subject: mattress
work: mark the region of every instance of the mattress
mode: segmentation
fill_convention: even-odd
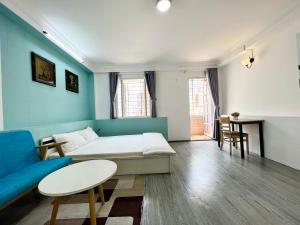
[[[66,153],[67,156],[71,156],[73,159],[102,157],[100,158],[115,158],[124,157],[128,158],[132,157],[155,156],[163,156],[171,155],[176,153],[160,133],[144,133],[139,135],[125,135],[104,137],[100,137],[80,147],[74,151]],[[49,158],[54,158],[59,157],[58,153],[54,152],[49,155]]]

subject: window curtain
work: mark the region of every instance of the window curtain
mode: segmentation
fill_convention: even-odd
[[[109,79],[110,97],[110,118],[112,119],[116,119],[115,104],[114,105],[115,101],[116,93],[117,89],[119,73],[117,72],[110,72],[109,75]]]
[[[217,129],[216,123],[216,119],[218,118],[220,114],[219,109],[219,91],[218,76],[218,72],[217,68],[209,68],[206,73],[207,75],[209,85],[211,92],[211,94],[215,108],[214,118],[213,125],[213,137],[214,139],[218,139],[219,133]]]
[[[145,74],[145,78],[147,86],[151,100],[151,116],[153,117],[157,117],[156,102],[156,84],[155,71],[145,71],[144,74]]]

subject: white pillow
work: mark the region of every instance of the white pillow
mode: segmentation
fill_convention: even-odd
[[[66,152],[70,152],[75,150],[79,147],[87,143],[87,141],[77,132],[72,132],[70,133],[54,134],[53,137],[57,143],[62,142],[67,142],[66,144],[62,145],[63,150]]]
[[[95,133],[93,129],[89,127],[86,127],[88,128],[78,131],[78,132],[85,140],[89,142],[90,141],[97,139],[99,136]]]

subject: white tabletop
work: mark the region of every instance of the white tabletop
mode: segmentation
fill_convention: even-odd
[[[38,188],[41,194],[48,196],[63,196],[70,195],[82,192],[93,188],[103,183],[112,177],[116,173],[117,167],[116,163],[108,160],[92,160],[73,164],[69,166],[60,169],[52,173],[47,176],[39,183]]]

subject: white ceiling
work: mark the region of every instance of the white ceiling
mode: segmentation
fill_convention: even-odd
[[[93,68],[97,68],[101,65],[130,64],[148,64],[177,63],[181,62],[192,63],[207,61],[217,61],[229,51],[242,45],[267,27],[271,25],[290,10],[299,5],[299,0],[192,0],[173,0],[171,8],[167,13],[161,13],[156,10],[156,0],[31,0],[8,0],[3,2],[17,13],[22,14],[25,19],[41,28],[51,30],[55,36],[85,57],[85,61]]]

